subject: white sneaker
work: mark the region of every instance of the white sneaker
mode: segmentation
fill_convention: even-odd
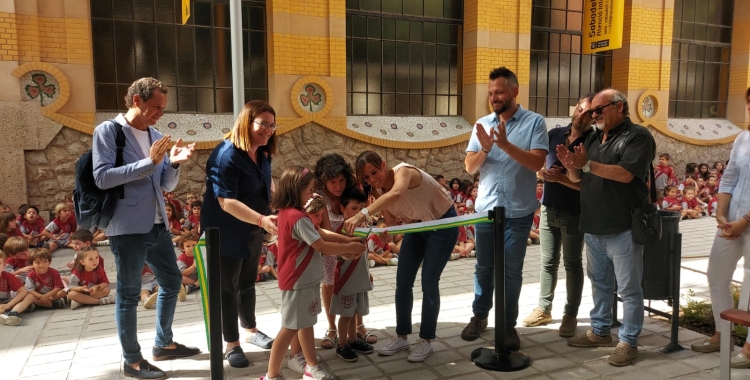
[[[452,253],[450,257],[450,259],[451,261],[459,259],[459,253]]]
[[[408,357],[408,361],[413,362],[422,362],[433,352],[433,348],[430,343],[420,337],[411,349],[411,353]]]
[[[469,255],[471,257],[476,257],[476,250],[472,250]]]
[[[81,303],[77,302],[78,301],[71,300],[70,303],[70,309],[73,310],[74,310],[81,306]]]
[[[305,355],[301,352],[289,358],[287,362],[287,368],[297,373],[301,374],[305,373],[306,362],[304,356]]]
[[[368,260],[368,264],[370,268],[373,268],[375,265],[376,264],[374,260]]]
[[[398,259],[396,258],[392,258],[388,261],[388,265],[391,266],[397,266],[398,264]]]
[[[390,342],[384,346],[379,349],[379,355],[390,356],[400,351],[403,351],[409,349],[410,345],[407,339],[403,339],[397,336],[392,338]]]
[[[280,373],[278,377],[273,378],[269,377],[267,373],[265,375],[260,378],[260,380],[286,380],[286,379],[283,374]]]
[[[323,368],[322,364],[318,363],[316,366],[310,367],[309,365],[305,365],[305,369],[303,377],[303,380],[333,380],[336,378],[329,373]]]
[[[106,297],[101,298],[99,301],[100,301],[100,305],[104,305],[115,304],[116,300],[116,298],[115,296],[110,294]]]

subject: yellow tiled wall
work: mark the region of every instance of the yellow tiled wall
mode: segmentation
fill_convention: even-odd
[[[16,14],[0,12],[0,60],[5,61],[17,61],[19,58],[18,34]]]

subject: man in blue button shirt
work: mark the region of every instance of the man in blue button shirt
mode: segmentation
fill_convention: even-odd
[[[478,120],[469,142],[465,164],[468,173],[480,172],[480,182],[475,208],[477,212],[488,211],[497,206],[504,206],[506,214],[505,228],[506,326],[496,326],[506,329],[506,348],[516,351],[520,349],[520,339],[515,328],[518,312],[518,304],[522,283],[522,271],[528,236],[533,219],[534,211],[540,206],[535,194],[536,182],[536,172],[543,167],[548,149],[548,136],[545,121],[541,115],[524,109],[516,103],[519,88],[517,76],[505,66],[492,71],[489,76],[488,95],[494,112]],[[472,305],[474,316],[462,333],[461,338],[468,341],[477,339],[487,324],[487,318],[493,305],[492,299],[494,287],[494,232],[492,224],[476,224],[477,260],[475,271],[475,299]]]

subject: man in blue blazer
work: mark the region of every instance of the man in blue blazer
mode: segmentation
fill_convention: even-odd
[[[124,370],[126,376],[142,379],[160,379],[166,377],[166,373],[143,359],[137,339],[137,309],[141,287],[141,274],[146,263],[155,274],[160,288],[157,303],[156,336],[152,359],[159,360],[190,356],[200,353],[199,349],[182,345],[173,341],[172,323],[183,276],[177,266],[162,191],[173,191],[179,180],[180,164],[192,155],[194,144],[182,147],[180,138],[173,146],[171,139],[152,128],[161,117],[167,104],[167,86],[153,78],[143,78],[134,82],[128,89],[126,99],[127,113],[118,115],[113,121],[106,121],[95,128],[93,139],[93,173],[97,186],[106,190],[123,184],[125,197],[118,200],[115,212],[106,229],[117,266],[117,299],[115,308],[116,320],[125,363]],[[116,123],[120,125],[127,140],[123,150],[123,165],[115,168],[116,150]]]

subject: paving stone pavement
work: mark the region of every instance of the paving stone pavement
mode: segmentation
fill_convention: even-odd
[[[522,371],[507,373],[485,371],[473,365],[470,359],[471,352],[478,347],[491,347],[494,343],[494,318],[490,318],[489,327],[476,342],[466,342],[460,339],[461,331],[472,315],[474,258],[448,262],[441,280],[441,310],[433,354],[424,363],[409,363],[404,352],[391,356],[361,355],[358,362],[346,363],[336,358],[333,350],[317,349],[324,365],[341,379],[512,379],[711,379],[719,378],[719,354],[698,354],[687,349],[670,355],[658,352],[669,342],[669,323],[647,315],[639,343],[639,356],[631,366],[614,367],[605,362],[612,348],[583,349],[570,347],[557,334],[565,297],[565,274],[561,267],[551,325],[532,328],[519,327],[523,351],[532,358],[532,365]],[[122,357],[116,331],[113,304],[69,310],[43,310],[23,314],[21,327],[0,326],[0,366],[3,379],[118,379],[122,377]],[[199,295],[193,292],[185,302],[178,303],[173,326],[176,341],[201,348],[204,353],[192,358],[158,363],[172,378],[205,379],[209,377],[208,353]],[[712,218],[680,222],[683,235],[683,260],[681,274],[681,292],[692,290],[696,298],[708,298],[705,270],[715,225]],[[376,288],[370,294],[371,314],[365,317],[365,323],[379,338],[377,349],[395,334],[395,267],[372,268]],[[279,330],[280,292],[275,281],[259,283],[256,309],[259,328],[271,336]],[[539,246],[529,246],[524,268],[524,284],[520,300],[521,319],[529,314],[538,300],[540,260]],[[227,379],[256,379],[265,374],[269,352],[242,344],[252,363],[248,369],[224,368]],[[153,345],[155,310],[144,310],[141,306],[138,311],[139,342],[147,360]],[[591,289],[587,278],[584,288],[578,332],[585,332],[589,321],[588,312],[592,306]],[[114,259],[108,247],[100,247],[110,281],[116,282]],[[61,250],[53,254],[52,266],[63,269],[72,256],[72,250]],[[679,341],[684,347],[704,337],[700,334],[680,328]],[[421,305],[420,282],[418,277],[415,284],[414,319],[417,332]],[[315,329],[316,337],[321,337],[326,329],[325,317],[320,315]],[[732,378],[750,378],[750,370],[734,370]],[[664,301],[653,301],[651,306],[665,310],[672,310]],[[300,379],[299,375],[285,368],[282,373],[290,379]]]

